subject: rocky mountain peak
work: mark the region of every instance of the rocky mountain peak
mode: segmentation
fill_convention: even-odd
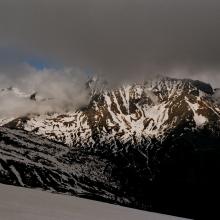
[[[212,100],[213,90],[210,85],[202,82],[184,79],[162,78],[149,81],[141,84],[125,85],[116,89],[102,89],[92,93],[90,102],[87,106],[72,112],[65,112],[65,114],[57,113],[34,116],[32,115],[24,119],[18,118],[5,125],[9,127],[21,128],[28,131],[32,131],[37,134],[45,136],[50,139],[66,143],[71,146],[78,145],[84,145],[90,147],[95,145],[114,144],[118,141],[121,143],[136,142],[142,142],[143,140],[155,138],[162,141],[171,131],[184,124],[184,129],[198,129],[208,124],[220,119],[220,110],[218,104]],[[96,82],[93,79],[91,83]]]

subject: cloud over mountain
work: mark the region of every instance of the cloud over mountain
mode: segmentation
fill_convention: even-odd
[[[106,78],[115,81],[127,79],[142,78],[143,76],[161,73],[175,72],[180,69],[191,76],[199,76],[199,72],[208,72],[210,77],[218,75],[220,67],[219,63],[220,51],[219,39],[220,35],[219,25],[220,15],[220,2],[216,0],[190,0],[183,1],[169,0],[165,1],[159,0],[95,0],[91,1],[87,0],[45,0],[22,0],[18,1],[8,0],[0,0],[0,46],[9,46],[57,59],[68,66],[78,66],[92,69],[99,74],[104,74]]]

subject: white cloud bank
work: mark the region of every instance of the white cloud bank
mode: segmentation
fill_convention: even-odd
[[[58,69],[48,69],[38,70],[33,67],[25,64],[15,69],[18,71],[3,72],[0,76],[0,98],[0,115],[9,116],[19,116],[24,115],[28,113],[34,113],[57,112],[65,110],[73,110],[88,103],[88,92],[85,85],[87,78],[85,74],[81,71],[79,69],[67,68],[56,70]],[[30,95],[35,93],[33,92],[37,92],[36,96],[39,100],[37,102],[29,98]],[[12,87],[13,88],[17,88],[24,93],[21,95],[19,91],[7,89]]]

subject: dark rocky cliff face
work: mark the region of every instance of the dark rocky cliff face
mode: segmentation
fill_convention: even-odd
[[[158,212],[187,217],[196,218],[205,217],[206,212],[210,215],[215,203],[213,199],[219,192],[219,182],[218,174],[220,170],[220,111],[218,102],[213,98],[214,92],[210,85],[197,81],[172,79],[167,78],[138,85],[125,86],[119,89],[94,91],[88,106],[73,112],[68,112],[61,114],[55,113],[48,115],[28,115],[24,117],[14,119],[2,125],[0,129],[0,182],[28,187],[36,187],[54,192],[65,193]]]

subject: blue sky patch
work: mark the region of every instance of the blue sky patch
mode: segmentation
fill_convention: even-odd
[[[5,48],[0,48],[0,65],[5,66],[15,65],[18,64],[25,63],[29,64],[37,69],[41,70],[45,68],[53,68],[58,69],[63,67],[63,65],[48,58],[38,56],[34,54],[27,53],[14,48],[9,48],[3,47]]]

